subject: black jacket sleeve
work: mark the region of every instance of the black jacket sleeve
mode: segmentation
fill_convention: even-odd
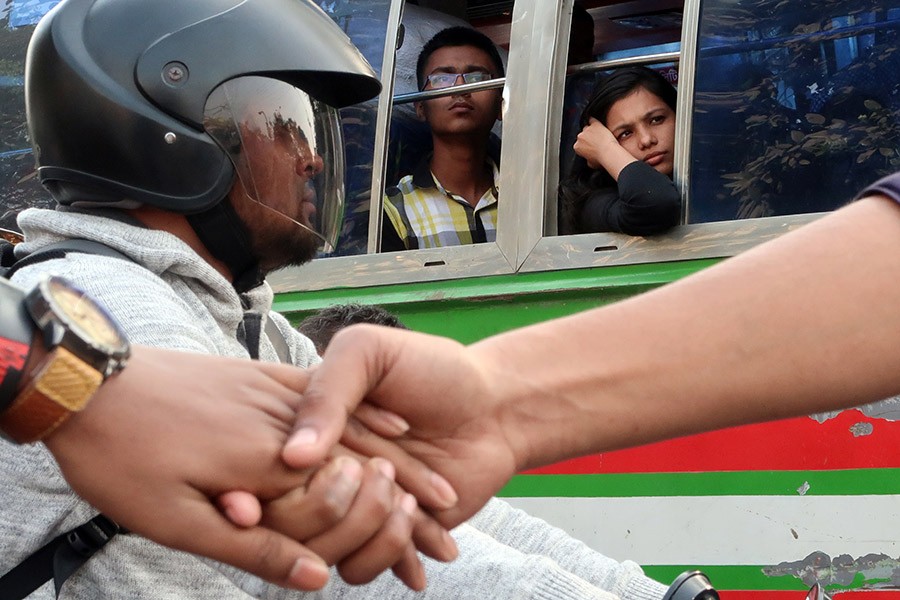
[[[607,188],[590,192],[580,212],[580,229],[585,232],[602,232],[607,231],[625,233],[631,235],[644,236],[662,233],[679,224],[681,209],[680,195],[672,180],[641,161],[636,161],[626,166],[620,173],[616,188]]]
[[[879,180],[867,188],[856,197],[860,198],[872,195],[881,194],[887,196],[900,204],[900,171]]]

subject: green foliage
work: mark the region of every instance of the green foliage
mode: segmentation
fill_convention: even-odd
[[[826,55],[833,42],[855,34],[842,29],[836,17],[843,17],[843,22],[860,25],[871,21],[853,19],[859,13],[877,14],[876,21],[885,19],[883,1],[873,0],[717,0],[705,13],[704,29],[730,39],[732,43],[772,41],[747,52],[746,57],[767,71],[760,81],[741,82],[739,92],[697,94],[698,105],[721,106],[724,98],[735,117],[742,118],[744,133],[741,141],[739,170],[721,175],[728,193],[739,201],[737,219],[795,213],[791,204],[815,191],[848,200],[864,185],[900,169],[900,102],[884,105],[887,100],[883,92],[873,93],[871,81],[879,77],[895,81],[898,61],[897,32],[882,31],[878,45],[837,72]],[[799,97],[809,92],[823,94],[828,100],[815,112],[791,111],[777,98],[778,90],[793,90],[800,108],[804,105]]]
[[[787,119],[782,115],[775,113],[749,115],[745,120],[749,139],[766,140],[779,140],[773,143],[758,144],[757,153],[748,160],[740,172],[722,175],[731,194],[740,198],[739,218],[761,217],[779,213],[777,203],[790,199],[798,185],[811,185],[829,168],[832,175],[843,172],[843,179],[839,182],[849,188],[858,187],[856,180],[861,174],[866,174],[868,181],[900,170],[900,132],[897,125],[900,120],[900,109],[890,110],[873,100],[864,100],[864,110],[854,119],[831,118],[815,113],[805,114],[805,122],[788,126]]]

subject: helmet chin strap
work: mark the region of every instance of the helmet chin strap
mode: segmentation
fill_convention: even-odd
[[[261,284],[265,277],[251,248],[249,232],[234,210],[230,202],[227,198],[203,212],[187,215],[187,220],[202,242],[213,256],[224,263],[233,275],[233,285],[238,293],[243,293]]]

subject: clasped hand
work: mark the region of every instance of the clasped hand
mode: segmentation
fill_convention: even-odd
[[[604,162],[603,158],[621,147],[612,132],[601,122],[592,117],[589,122],[578,135],[573,146],[575,153],[585,159],[589,167],[593,169],[603,168]]]
[[[400,489],[394,480],[395,466],[383,458],[368,459],[345,448],[330,448],[298,469],[289,468],[280,457],[292,429],[309,375],[292,366],[136,347],[128,367],[105,383],[83,412],[74,416],[45,441],[71,487],[88,502],[126,528],[162,544],[227,563],[282,586],[308,590],[321,588],[328,580],[328,565],[336,565],[341,576],[351,583],[366,583],[388,567],[412,589],[423,589],[426,580],[415,549],[442,561],[456,558],[455,544],[443,527],[417,507],[416,497],[424,507],[447,508],[456,500],[451,489],[431,484],[436,476],[422,464],[409,459],[402,461],[405,478],[426,483],[414,487],[416,498]],[[371,428],[386,434],[398,433],[398,419],[367,418]]]

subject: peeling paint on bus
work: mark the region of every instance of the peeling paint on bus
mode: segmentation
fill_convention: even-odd
[[[764,568],[763,572],[769,577],[795,576],[808,585],[818,582],[828,587],[846,588],[851,586],[855,588],[880,589],[896,588],[900,583],[900,558],[893,558],[885,554],[868,554],[855,559],[845,554],[832,557],[822,552],[814,552],[802,560],[782,563],[771,567]]]
[[[893,422],[900,421],[900,396],[895,396],[881,401],[860,406],[856,409],[872,419],[880,419]],[[842,411],[831,411],[811,415],[812,418],[822,423],[837,416]]]

